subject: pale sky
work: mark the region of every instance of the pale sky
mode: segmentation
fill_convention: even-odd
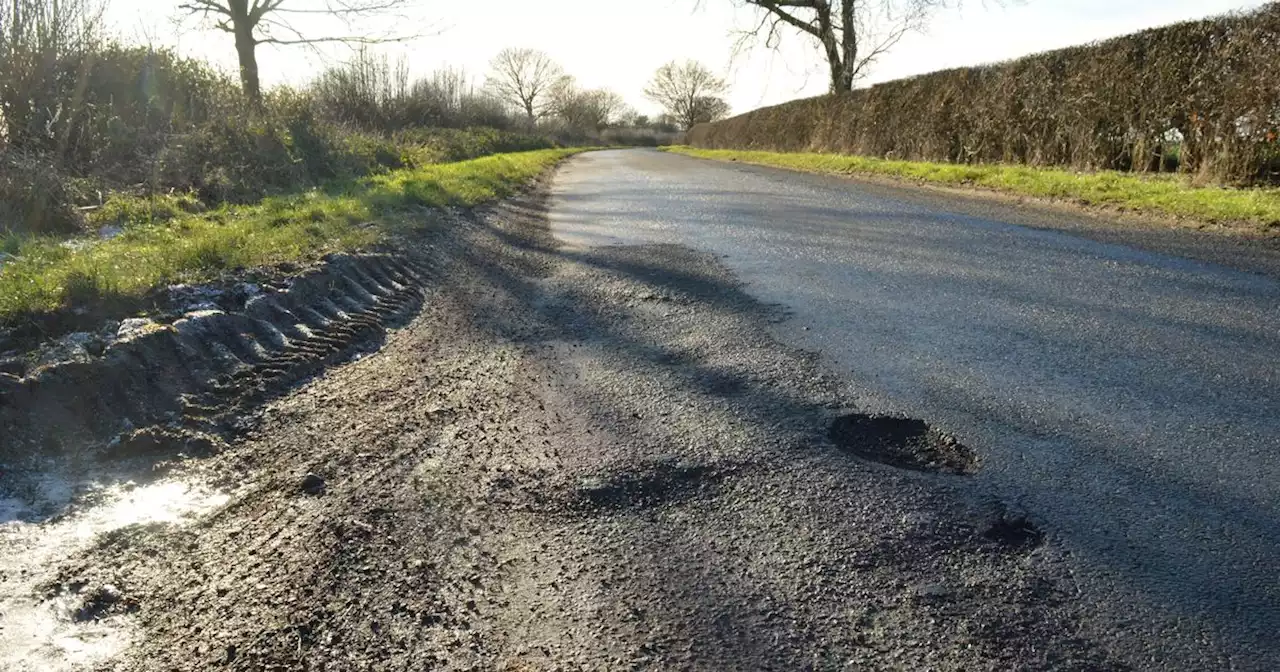
[[[411,42],[380,47],[393,57],[406,56],[414,74],[426,74],[441,66],[462,67],[481,84],[490,58],[503,47],[530,47],[546,51],[585,87],[611,87],[642,113],[657,114],[657,108],[643,97],[643,88],[657,67],[671,59],[697,59],[725,76],[733,87],[729,99],[735,113],[826,91],[826,81],[820,56],[800,35],[789,35],[779,53],[759,48],[732,60],[733,30],[748,27],[753,12],[730,0],[476,0],[470,2],[419,0],[406,22],[407,32],[425,35]],[[1109,37],[1159,25],[1261,6],[1266,0],[1017,0],[1001,4],[992,0],[968,0],[963,9],[940,12],[926,34],[907,37],[875,67],[866,81],[870,83],[951,67],[980,64]],[[235,59],[230,37],[222,33],[175,30],[176,0],[109,0],[108,25],[127,38],[176,47],[182,54],[205,57],[234,73]],[[342,57],[339,49],[322,56],[300,47],[264,47],[259,56],[264,83],[306,83],[328,60]],[[289,0],[292,6],[322,5],[321,0]]]

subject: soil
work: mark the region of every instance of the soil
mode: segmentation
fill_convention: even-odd
[[[851,411],[849,383],[824,372],[814,355],[778,345],[768,327],[785,316],[750,299],[717,260],[676,246],[560,249],[544,223],[544,189],[468,218],[410,253],[431,275],[412,303],[417,315],[396,330],[365,334],[370,345],[354,363],[309,370],[303,381],[261,362],[184,406],[174,424],[190,434],[136,430],[116,444],[128,455],[145,457],[170,446],[187,455],[169,473],[225,487],[230,501],[192,525],[150,524],[107,535],[55,568],[49,586],[107,586],[85,592],[84,617],[134,619],[133,645],[104,668],[126,670],[564,670],[1125,669],[1122,651],[1088,625],[1051,536],[986,500],[965,477],[979,458],[937,429],[905,437],[926,470],[904,469],[849,454],[850,435],[832,432]]]

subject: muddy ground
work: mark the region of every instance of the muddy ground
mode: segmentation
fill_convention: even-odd
[[[561,670],[1130,669],[1144,654],[1087,612],[1066,560],[1027,513],[985,496],[967,476],[981,469],[982,456],[922,421],[858,416],[845,381],[824,373],[814,356],[779,346],[768,332],[786,313],[752,301],[715,259],[674,246],[558,249],[542,218],[546,191],[539,190],[471,219],[416,251],[433,270],[418,315],[388,334],[380,350],[333,369],[243,416],[221,418],[225,448],[168,467],[166,473],[222,487],[230,501],[191,524],[138,524],[98,537],[89,549],[47,570],[49,594],[78,590],[79,618],[131,623],[133,646],[100,667],[123,670]]]

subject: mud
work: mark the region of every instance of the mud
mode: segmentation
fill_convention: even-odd
[[[20,480],[25,487],[14,491],[11,474],[1,481],[8,498],[0,498],[0,670],[92,670],[127,648],[136,635],[130,616],[140,610],[141,602],[126,590],[127,584],[85,580],[63,573],[63,562],[80,554],[108,558],[139,536],[152,535],[190,521],[193,515],[216,508],[227,500],[225,495],[178,480],[160,480],[144,485],[121,480],[118,473],[89,473],[72,482],[65,474],[47,472]]]
[[[158,381],[176,401],[138,403],[149,415],[123,415],[140,428],[147,417],[168,417],[157,433],[102,423],[131,456],[174,455],[168,478],[219,486],[226,500],[194,517],[116,526],[35,573],[41,596],[71,593],[70,613],[99,614],[127,643],[92,663],[118,670],[332,670],[772,669],[1123,670],[1144,651],[1086,609],[1049,534],[1032,544],[995,538],[989,497],[973,479],[944,478],[849,458],[850,435],[828,432],[851,407],[852,383],[824,371],[814,355],[780,346],[769,334],[783,312],[753,301],[716,259],[674,246],[565,250],[546,231],[541,191],[463,221],[408,261],[385,260],[328,288],[279,306],[298,318],[294,325],[264,307],[168,331],[164,339],[203,344],[179,381]],[[934,455],[920,462],[959,470],[963,463]]]
[[[376,348],[386,326],[418,309],[426,271],[405,255],[334,255],[322,266],[291,281],[277,291],[255,290],[252,296],[226,299],[224,304],[241,306],[236,312],[210,306],[190,312],[170,325],[143,319],[121,323],[109,341],[90,334],[60,339],[59,347],[42,349],[54,362],[22,370],[22,376],[0,373],[0,463],[14,469],[99,448],[108,460],[163,450],[209,453],[217,449],[213,439],[164,437],[151,427],[182,422],[199,424],[202,409],[214,409],[223,416],[252,406],[361,349]]]

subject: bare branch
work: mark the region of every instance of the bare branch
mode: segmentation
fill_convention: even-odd
[[[743,4],[761,10],[761,19],[754,29],[741,33],[734,45],[735,56],[750,42],[762,41],[767,48],[777,48],[780,42],[780,26],[787,26],[815,40],[821,48],[829,69],[831,90],[838,92],[851,90],[853,83],[863,76],[876,60],[900,42],[906,34],[924,30],[930,18],[939,10],[960,4],[961,0],[740,0]]]
[[[797,2],[786,2],[770,0],[748,0],[748,4],[752,4],[761,7],[774,15],[780,20],[798,29],[821,39],[821,30],[818,24],[818,17],[825,6],[829,14],[829,3],[825,3],[821,0],[816,0]],[[783,6],[806,8],[815,10],[814,18],[806,22],[784,9]]]
[[[272,38],[262,38],[257,40],[256,44],[291,45],[307,45],[333,43],[337,43],[349,45],[366,45],[385,44],[390,42],[403,41],[413,38],[404,37],[380,38],[368,38],[357,36],[329,36],[331,37],[286,39]]]
[[[309,9],[280,7],[274,10],[278,13],[297,14],[318,14],[334,16],[353,15],[372,15],[400,8],[406,4],[403,0],[383,0],[365,3],[356,3],[329,1],[324,8]]]
[[[181,4],[177,7],[182,11],[194,14],[205,13],[203,14],[216,13],[231,16],[230,10],[215,0],[192,0]]]
[[[354,21],[387,14],[416,5],[418,0],[313,0],[310,6],[302,4],[303,0],[182,0],[179,9],[187,14],[208,21],[213,28],[234,35],[240,70],[242,87],[252,101],[261,102],[261,91],[255,47],[262,44],[286,46],[297,45],[345,44],[354,46],[406,41],[418,37],[419,33],[398,32],[376,35],[360,32]],[[290,23],[290,17],[326,16],[336,19],[347,27],[342,30],[315,34],[301,30]],[[412,25],[405,20],[398,25]]]

